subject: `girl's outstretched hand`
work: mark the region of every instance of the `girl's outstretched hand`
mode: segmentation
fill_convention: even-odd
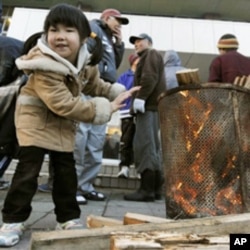
[[[125,106],[124,101],[130,97],[131,97],[133,93],[137,91],[142,87],[139,86],[135,86],[137,87],[132,87],[131,89],[124,92],[123,92],[117,96],[114,100],[114,101],[111,102],[112,112],[115,112],[121,108]]]

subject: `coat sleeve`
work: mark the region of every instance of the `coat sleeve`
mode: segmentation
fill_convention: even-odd
[[[85,79],[87,79],[87,84],[83,87],[83,91],[82,92],[87,95],[96,96],[100,96],[108,98],[111,101],[115,99],[118,95],[126,90],[126,89],[122,84],[116,83],[110,84],[112,83],[106,82],[102,79],[100,77],[99,71],[97,66],[87,66],[85,70]]]
[[[114,44],[113,48],[114,48],[115,57],[116,63],[116,68],[118,69],[122,61],[125,49],[125,46],[123,41],[121,44]]]
[[[145,61],[142,67],[141,72],[140,80],[137,84],[141,86],[141,88],[136,94],[136,98],[147,100],[147,99],[151,94],[154,91],[155,87],[159,81],[160,71],[160,69],[159,64],[162,59],[158,53],[154,50],[150,50],[146,56]]]
[[[84,122],[91,122],[97,124],[101,124],[105,123],[109,121],[112,113],[110,102],[105,98],[99,97],[92,100],[83,101],[80,96],[73,96],[72,94],[64,83],[63,76],[50,72],[46,73],[42,72],[35,72],[32,77],[34,77],[33,82],[35,83],[33,87],[38,96],[48,108],[50,110],[57,115],[68,119],[73,120]]]

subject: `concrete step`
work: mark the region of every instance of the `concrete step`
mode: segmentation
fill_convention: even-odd
[[[103,159],[103,162],[102,167],[96,179],[95,180],[94,184],[96,187],[105,188],[113,188],[130,189],[134,190],[139,188],[140,182],[134,166],[131,166],[130,171],[130,175],[128,179],[120,178],[116,177],[119,171],[119,160],[111,159]],[[44,183],[46,183],[48,176],[48,165],[49,161],[48,157],[45,157],[43,165],[38,180],[39,184]],[[7,180],[11,181],[12,178],[18,161],[17,160],[13,160],[8,168],[5,173],[4,178]]]

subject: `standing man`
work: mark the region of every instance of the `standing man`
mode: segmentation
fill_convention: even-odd
[[[137,171],[141,176],[141,182],[139,190],[131,194],[124,195],[124,199],[130,201],[153,201],[156,199],[161,199],[161,194],[163,181],[160,150],[159,131],[159,120],[157,108],[157,99],[160,94],[166,90],[163,58],[159,52],[152,48],[152,38],[147,34],[143,33],[138,36],[131,36],[129,40],[135,46],[135,50],[140,58],[135,74],[134,82],[134,86],[142,86],[133,98],[132,111],[136,117],[136,129],[134,137],[134,160]]]
[[[250,73],[250,58],[247,57],[237,52],[239,45],[237,38],[231,34],[224,34],[219,40],[217,46],[220,55],[215,58],[212,62],[210,66],[209,77],[208,82],[212,82],[233,83],[237,76],[248,76]]]
[[[76,136],[76,142],[74,154],[76,162],[76,166],[78,179],[78,195],[88,200],[102,201],[106,199],[106,197],[102,192],[97,192],[93,186],[93,183],[100,170],[102,163],[103,151],[104,141],[105,143],[106,128],[107,124],[101,125],[95,125],[88,123],[80,123]],[[127,18],[123,17],[119,11],[115,9],[107,9],[102,12],[100,19],[92,20],[90,23],[92,31],[97,34],[97,36],[101,38],[103,47],[103,55],[101,60],[99,63],[99,67],[100,75],[102,79],[111,83],[115,83],[117,79],[117,68],[119,67],[122,60],[125,49],[124,43],[122,40],[122,33],[121,31],[122,25],[126,25],[130,22]],[[90,53],[93,49],[95,40],[89,39],[88,46]],[[90,96],[86,98],[91,98]]]

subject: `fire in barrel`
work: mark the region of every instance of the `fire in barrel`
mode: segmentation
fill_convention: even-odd
[[[164,93],[160,96],[158,106],[160,117],[163,161],[165,174],[166,210],[167,217],[172,218],[190,218],[220,215],[241,213],[250,211],[250,203],[249,198],[250,192],[250,187],[249,183],[250,177],[250,127],[249,123],[250,117],[250,90],[228,84],[208,83],[200,85],[190,85],[182,86]]]

